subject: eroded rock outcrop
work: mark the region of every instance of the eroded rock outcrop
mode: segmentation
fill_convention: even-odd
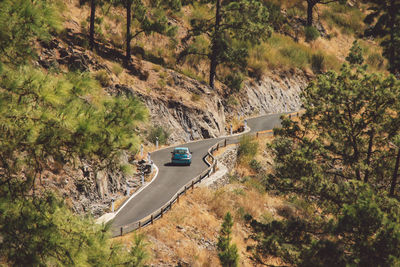
[[[104,89],[111,95],[131,95],[137,97],[143,101],[149,110],[151,118],[151,125],[159,125],[170,132],[169,144],[183,143],[188,141],[221,136],[227,134],[227,121],[239,112],[246,116],[251,116],[272,113],[295,111],[300,109],[301,103],[299,95],[309,82],[309,77],[301,72],[290,71],[282,72],[275,71],[265,75],[260,81],[246,82],[240,93],[235,95],[239,104],[233,107],[227,104],[230,95],[227,88],[220,91],[210,89],[208,85],[169,69],[154,70],[153,64],[136,59],[131,63],[145,75],[131,84],[123,84],[112,73],[107,63],[101,62],[89,52],[70,43],[54,40],[43,47],[38,59],[38,65],[47,68],[58,68],[61,64],[82,71],[106,70],[110,76],[111,85]],[[96,217],[110,207],[111,199],[119,198],[125,194],[128,186],[134,192],[140,185],[140,179],[138,174],[129,175],[116,168],[99,169],[96,163],[81,161],[77,164],[65,165],[63,174],[56,174],[57,179],[48,178],[45,186],[56,188],[65,198],[70,199],[76,212],[81,213],[90,212]],[[122,155],[120,160],[122,165],[128,163],[128,155]],[[200,99],[195,100],[192,96],[196,96]],[[149,88],[147,92],[144,87]]]
[[[241,101],[241,111],[248,115],[253,114],[260,114],[258,115],[273,113],[296,111],[301,108],[301,104],[300,93],[308,84],[310,80],[304,73],[291,71],[293,72],[274,72],[264,76],[261,81],[250,82],[245,84],[243,90],[243,95]]]

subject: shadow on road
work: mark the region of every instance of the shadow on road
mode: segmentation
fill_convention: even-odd
[[[191,167],[185,164],[174,164],[170,162],[166,163],[165,162],[164,166],[171,167]]]

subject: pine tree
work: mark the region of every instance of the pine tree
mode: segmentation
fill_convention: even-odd
[[[134,98],[105,96],[99,84],[87,73],[80,74],[74,73],[56,77],[27,66],[16,69],[5,66],[0,76],[0,215],[0,228],[2,240],[0,242],[0,256],[10,263],[17,266],[36,265],[53,265],[110,266],[110,258],[114,259],[117,265],[130,259],[140,263],[145,258],[135,252],[127,255],[124,248],[115,252],[107,241],[109,236],[107,228],[100,228],[94,225],[93,221],[80,218],[74,215],[52,194],[37,186],[41,182],[44,171],[50,169],[50,162],[58,162],[61,166],[67,161],[72,161],[77,157],[94,159],[99,162],[99,168],[117,164],[115,160],[121,150],[137,151],[138,137],[132,134],[138,122],[143,121],[148,115],[142,103]]]
[[[145,120],[147,116],[147,112],[141,102],[133,98],[104,96],[98,83],[87,73],[79,74],[71,73],[64,77],[52,77],[30,67],[23,67],[17,70],[6,68],[0,76],[0,86],[2,90],[0,96],[0,128],[2,132],[0,139],[0,168],[9,169],[4,179],[21,180],[31,189],[35,184],[35,180],[40,178],[48,157],[52,157],[60,162],[75,157],[94,157],[105,164],[111,164],[121,149],[135,151],[138,143],[137,136],[132,134],[138,122]],[[22,158],[18,155],[26,155]]]
[[[102,6],[106,3],[105,2],[113,1],[111,0],[80,0],[80,6],[89,2],[90,4],[90,17],[89,22],[90,20],[89,27],[89,46],[90,50],[93,50],[95,46],[95,36],[94,38],[95,32],[96,10],[97,5],[98,6]]]
[[[215,15],[210,18],[200,18],[191,20],[191,30],[185,39],[187,40],[205,35],[211,38],[209,47],[207,51],[197,49],[196,44],[187,46],[185,50],[180,53],[179,61],[189,55],[198,55],[208,57],[210,61],[209,82],[210,87],[214,88],[218,64],[225,63],[245,68],[247,64],[248,50],[247,46],[250,44],[255,44],[269,37],[270,31],[268,24],[268,12],[265,6],[257,0],[244,0],[226,1],[216,0],[210,2],[213,6]],[[240,45],[235,45],[235,43],[240,43]]]
[[[231,237],[233,222],[232,217],[229,211],[225,216],[220,232],[217,245],[219,251],[218,255],[222,266],[227,267],[231,267],[238,266],[239,254],[238,256],[236,244],[230,244],[232,237]]]
[[[51,1],[47,1],[41,0],[37,1],[25,0],[5,0],[0,2],[0,61],[3,61],[4,63],[17,65],[26,62],[30,59],[35,56],[35,51],[33,48],[33,42],[37,40],[47,41],[50,37],[50,31],[60,30],[61,20],[59,14]]]
[[[384,56],[389,60],[389,71],[399,78],[400,76],[400,15],[398,11],[400,10],[400,1],[396,0],[368,0],[368,2],[373,5],[369,8],[372,12],[365,18],[365,23],[372,25],[372,28],[367,29],[365,33],[367,35],[383,38],[381,45],[384,49]]]
[[[254,220],[250,223],[255,232],[254,236],[258,243],[257,249],[259,253],[271,254],[281,258],[287,263],[298,266],[347,266],[351,265],[364,266],[397,266],[400,261],[400,210],[395,188],[400,164],[398,135],[400,131],[399,114],[400,83],[391,75],[370,74],[365,71],[366,66],[360,66],[360,51],[355,44],[347,59],[354,64],[350,66],[344,64],[339,74],[333,71],[318,76],[316,81],[310,83],[302,95],[305,112],[300,118],[299,122],[284,117],[281,128],[274,130],[275,139],[269,147],[275,158],[274,172],[268,176],[266,186],[293,199],[300,198],[309,209],[299,209],[300,216],[287,215],[285,219],[268,223],[264,223]]]
[[[139,0],[117,0],[113,2],[116,5],[122,5],[126,10],[126,42],[125,65],[129,64],[131,56],[131,40],[140,34],[143,33],[147,35],[154,33],[164,34],[170,37],[174,36],[177,28],[173,26],[169,25],[167,19],[163,10],[174,9],[178,8],[175,4],[171,7],[168,6],[169,2],[165,1],[154,1],[155,6],[147,6],[143,1]],[[131,29],[132,19],[133,19],[138,28],[136,30],[132,35]]]
[[[38,186],[42,181],[44,171],[50,170],[53,163],[63,165],[67,162],[72,162],[77,158],[84,158],[98,161],[98,167],[115,166],[119,163],[115,160],[122,150],[136,151],[139,139],[134,133],[137,123],[147,119],[147,111],[141,102],[130,96],[113,97],[106,94],[98,83],[87,73],[77,73],[57,74],[47,73],[28,64],[35,51],[34,46],[36,41],[42,41],[50,37],[50,33],[55,29],[52,25],[57,25],[58,19],[52,5],[53,1],[7,0],[0,2],[0,60],[5,63],[0,65],[0,257],[2,263],[17,266],[115,266],[126,265],[143,266],[146,256],[143,239],[140,237],[131,251],[119,244],[111,243],[109,231],[110,225],[96,225],[91,218],[84,218],[74,215],[56,195],[47,191],[43,186]],[[51,179],[51,171],[45,175]]]
[[[346,61],[350,63],[348,64],[355,65],[362,65],[364,61],[362,53],[362,50],[357,40],[356,39],[353,43],[353,46],[351,47],[349,55],[346,57]]]
[[[310,28],[313,24],[313,13],[314,7],[318,4],[327,4],[335,2],[337,2],[341,4],[344,4],[348,1],[346,0],[306,0],[307,4],[307,21],[306,25]]]
[[[104,225],[96,224],[92,219],[74,215],[54,194],[48,192],[34,198],[0,198],[0,229],[2,237],[0,244],[0,257],[12,266],[128,266],[143,267],[148,257],[144,237],[140,235],[134,237],[134,243],[130,250],[125,246],[110,240],[110,224]]]

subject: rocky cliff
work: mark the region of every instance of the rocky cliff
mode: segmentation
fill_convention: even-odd
[[[244,116],[249,116],[298,110],[301,105],[299,94],[307,84],[310,78],[302,72],[274,72],[266,74],[260,81],[247,81],[239,93],[233,94],[238,103],[232,106],[227,103],[232,94],[228,93],[229,89],[211,90],[206,84],[171,70],[135,58],[131,68],[127,70],[127,75],[132,78],[123,81],[111,71],[113,62],[105,61],[70,41],[55,40],[43,46],[37,62],[38,66],[48,69],[52,68],[61,69],[67,67],[82,71],[106,72],[110,79],[105,91],[112,95],[122,94],[135,96],[141,99],[148,108],[151,117],[149,125],[160,125],[170,133],[168,144],[177,144],[199,139],[216,137],[224,135],[228,132],[227,126],[229,121],[239,113]],[[71,204],[77,212],[89,212],[97,216],[110,207],[111,199],[117,199],[124,195],[128,186],[134,191],[140,186],[139,175],[135,173],[129,175],[117,169],[98,169],[95,163],[91,163],[84,160],[78,160],[78,164],[64,166],[65,172],[56,174],[59,179],[48,179],[45,186],[58,188],[62,195],[71,200]],[[133,155],[126,155],[121,158],[121,164],[128,164],[128,158]]]

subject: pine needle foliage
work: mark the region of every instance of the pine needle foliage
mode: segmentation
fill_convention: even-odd
[[[136,151],[139,138],[133,133],[138,122],[144,121],[147,117],[147,112],[143,104],[134,98],[108,96],[102,90],[101,86],[87,73],[70,73],[66,75],[54,76],[28,66],[22,66],[17,68],[5,67],[0,75],[0,227],[1,234],[0,254],[8,263],[18,266],[51,266],[58,265],[93,266],[114,266],[122,264],[130,266],[139,266],[144,260],[141,242],[135,252],[128,252],[123,246],[118,249],[109,243],[108,227],[95,225],[91,219],[77,217],[59,200],[53,194],[37,189],[37,184],[42,178],[43,171],[50,168],[49,162],[57,162],[61,165],[78,157],[97,160],[100,167],[111,164],[117,164],[114,160],[121,150]]]
[[[400,224],[398,194],[398,176],[400,157],[399,141],[400,83],[394,76],[386,76],[366,73],[367,66],[360,66],[359,50],[355,44],[348,59],[352,64],[343,66],[339,73],[331,71],[318,77],[315,81],[311,82],[302,95],[302,99],[305,112],[300,118],[300,122],[284,117],[281,128],[274,130],[275,138],[270,148],[275,157],[274,172],[268,176],[267,188],[293,196],[299,196],[311,205],[315,205],[315,213],[301,216],[288,216],[283,220],[263,224],[253,220],[251,224],[257,234],[255,238],[259,243],[258,252],[278,256],[288,263],[299,266],[397,266],[400,261]]]
[[[23,0],[5,0],[0,2],[0,61],[15,64],[19,64],[25,62],[30,58],[34,56],[35,52],[33,48],[33,42],[36,40],[48,40],[50,37],[50,32],[61,29],[61,19],[54,5],[53,1],[37,0],[39,1]]]
[[[10,162],[14,162],[17,169],[13,170],[12,174],[20,174],[27,165],[36,174],[26,175],[32,185],[35,178],[46,167],[46,158],[51,157],[62,162],[74,157],[91,157],[101,161],[106,160],[111,162],[120,149],[135,151],[137,148],[138,138],[133,132],[138,122],[146,120],[147,115],[146,108],[135,98],[112,97],[105,95],[98,83],[92,79],[88,73],[71,73],[64,77],[53,77],[31,67],[24,66],[17,70],[11,69],[5,69],[1,75],[0,82],[0,128],[2,132],[0,139],[0,152],[2,160],[0,167],[9,166]]]
[[[365,1],[371,4],[369,10],[371,11],[365,18],[364,22],[372,26],[365,31],[366,36],[373,36],[382,38],[381,45],[383,48],[383,55],[387,58],[389,63],[388,68],[390,72],[400,78],[400,15],[399,11],[400,7],[400,2],[397,0],[369,0]]]
[[[251,45],[255,45],[266,39],[270,36],[271,30],[269,26],[269,14],[267,8],[259,0],[244,0],[230,1],[213,0],[211,1],[198,1],[202,4],[207,3],[205,7],[208,11],[207,16],[194,15],[190,22],[191,28],[185,38],[185,42],[193,38],[193,43],[188,43],[185,48],[178,56],[178,61],[181,61],[188,56],[194,55],[206,57],[210,60],[209,85],[214,89],[214,82],[218,65],[222,64],[226,64],[233,69],[235,68],[244,71],[247,65],[248,50]],[[207,36],[211,39],[208,49],[203,46],[199,48],[196,44],[197,37]],[[199,3],[196,1],[191,1],[195,8]]]
[[[229,211],[225,216],[223,221],[218,239],[217,247],[219,252],[218,254],[222,267],[234,267],[238,266],[239,254],[238,256],[237,248],[235,244],[231,244],[231,236],[232,232],[233,220]]]
[[[0,1],[0,252],[1,262],[13,266],[143,266],[148,256],[142,236],[137,237],[131,249],[111,241],[109,231],[110,225],[98,225],[90,218],[77,216],[53,193],[38,185],[42,180],[44,171],[51,169],[52,164],[56,163],[61,166],[78,158],[86,158],[98,163],[96,167],[101,168],[117,164],[116,158],[123,150],[137,151],[138,137],[134,134],[137,124],[146,120],[148,115],[144,105],[136,98],[126,96],[116,97],[107,95],[97,81],[88,73],[69,73],[56,75],[42,71],[30,65],[30,61],[35,55],[35,42],[47,40],[52,32],[58,29],[60,20],[53,6],[54,1],[40,0]]]
[[[28,199],[18,198],[14,200],[0,198],[0,229],[3,237],[0,243],[0,256],[13,266],[139,266],[143,266],[148,257],[144,236],[135,236],[133,245],[130,250],[124,245],[111,241],[109,233],[110,224],[105,225],[95,224],[91,218],[76,216],[64,205],[62,201],[52,194],[48,192],[40,197]]]

